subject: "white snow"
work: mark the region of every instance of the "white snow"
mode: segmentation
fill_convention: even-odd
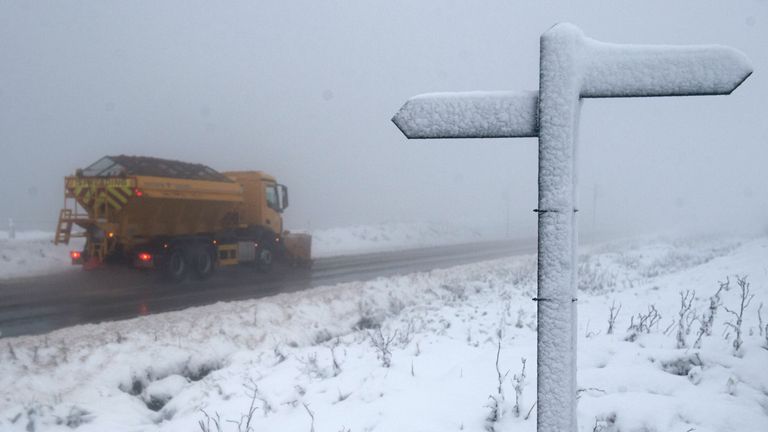
[[[742,52],[729,47],[717,45],[687,46],[621,45],[600,42],[584,37],[587,53],[584,57],[585,64],[583,71],[581,97],[671,96],[680,95],[708,95],[729,94],[745,80],[753,71],[750,61]]]
[[[539,243],[538,298],[539,329],[538,350],[541,359],[538,363],[540,396],[537,409],[540,432],[551,432],[577,429],[574,390],[576,382],[577,342],[574,332],[577,321],[576,286],[576,249],[578,242],[576,217],[578,149],[577,142],[581,100],[579,96],[582,48],[579,29],[574,26],[565,24],[555,26],[541,35],[539,99],[540,126],[539,139],[539,199],[538,203]]]
[[[54,273],[75,270],[72,266],[69,251],[82,249],[82,239],[73,239],[70,245],[54,245],[52,241],[54,233],[42,231],[16,231],[16,239],[9,239],[8,232],[0,231],[0,280],[5,279]]]
[[[312,255],[317,258],[333,256],[378,252],[465,243],[477,242],[493,238],[490,233],[460,225],[423,222],[390,222],[372,225],[362,225],[334,228],[311,230],[313,244],[312,249]]]
[[[408,138],[488,138],[511,137],[534,137],[538,135],[538,92],[534,91],[521,92],[483,91],[470,92],[421,94],[408,100],[401,108],[392,120]]]
[[[482,430],[488,425],[490,395],[501,401],[495,430],[535,431],[536,409],[525,419],[536,397],[535,275],[535,256],[523,256],[423,273],[320,288],[256,300],[226,303],[110,323],[72,327],[45,335],[0,339],[0,430],[77,431],[193,431],[219,417],[223,431],[236,431],[238,423],[253,405],[252,430],[311,431],[313,414],[315,431]],[[672,239],[639,240],[591,247],[579,261],[583,283],[579,295],[579,422],[581,431],[653,430],[740,431],[768,430],[768,350],[758,328],[758,306],[768,302],[768,237],[746,241],[731,238],[690,240]],[[699,323],[693,322],[687,348],[677,349],[674,331],[664,333],[677,317],[680,290],[695,289],[694,310],[703,314],[721,281],[730,276],[731,289],[722,294],[722,303],[732,309],[739,303],[735,274],[747,275],[755,298],[744,316],[744,346],[739,356],[733,356],[733,332],[724,325],[730,319],[722,307],[717,311],[713,335],[703,337],[701,348],[692,348]],[[646,311],[653,303],[663,319],[630,342],[630,317]],[[382,337],[391,339],[391,368],[382,367],[382,355],[370,342],[374,324],[381,325]],[[512,375],[520,375],[521,358],[527,358],[526,378],[522,387],[519,418],[514,415],[515,393]],[[501,332],[500,373],[511,372],[502,383],[503,399],[499,397],[495,363],[499,328]],[[622,306],[613,335],[606,335],[608,309],[614,301]]]

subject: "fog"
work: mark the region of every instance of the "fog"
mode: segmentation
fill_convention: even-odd
[[[218,170],[262,169],[273,174],[291,190],[291,206],[286,213],[288,227],[315,228],[396,221],[434,221],[489,228],[503,233],[508,215],[514,236],[536,234],[537,141],[533,139],[407,141],[389,120],[407,98],[426,91],[531,90],[538,88],[539,35],[556,22],[571,21],[594,39],[623,43],[688,44],[717,43],[739,48],[751,58],[756,72],[730,96],[678,98],[586,100],[582,110],[580,144],[580,211],[582,230],[629,234],[693,229],[754,231],[768,228],[768,198],[765,169],[768,158],[768,55],[768,1],[701,2],[697,1],[532,2],[514,1],[249,1],[245,2],[173,1],[85,1],[73,2],[0,0],[0,230],[11,217],[20,228],[53,229],[63,198],[63,177],[105,155],[121,154],[153,156],[206,164]]]

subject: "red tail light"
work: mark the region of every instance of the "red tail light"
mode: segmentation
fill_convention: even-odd
[[[139,190],[141,189],[136,188],[135,190],[134,188],[134,193],[136,197],[142,197],[143,195],[143,191]]]
[[[81,257],[81,252],[77,251],[71,251],[70,254],[71,259],[74,260],[79,260]]]
[[[139,253],[138,256],[139,261],[148,262],[152,260],[152,255],[148,253]]]

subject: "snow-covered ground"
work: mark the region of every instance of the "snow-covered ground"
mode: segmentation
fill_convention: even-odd
[[[82,249],[83,239],[73,239],[69,245],[54,245],[52,241],[54,236],[53,232],[37,231],[22,231],[16,232],[15,239],[9,239],[8,231],[0,231],[0,280],[5,279],[76,270],[71,265],[69,254],[70,250]]]
[[[384,224],[313,230],[313,257],[317,258],[324,257],[415,248],[482,241],[488,238],[478,231],[459,226],[431,223],[386,223]],[[70,245],[52,245],[53,233],[41,231],[18,231],[14,240],[9,239],[6,231],[0,231],[0,279],[40,275],[80,269],[71,266],[68,251],[82,249],[83,239],[73,239]]]
[[[0,430],[119,431],[366,431],[535,430],[536,337],[535,330],[535,257],[523,256],[423,273],[327,287],[256,300],[226,303],[110,323],[72,327],[45,335],[0,339]],[[758,309],[768,301],[768,238],[755,239],[648,240],[602,245],[583,251],[581,262],[582,285],[579,300],[579,419],[581,431],[768,431],[768,342],[759,329]],[[736,275],[746,276],[754,297],[742,316],[743,345],[734,353],[736,319],[724,308],[738,311],[741,297]],[[683,313],[683,329],[678,338],[681,295],[695,290],[690,313]],[[620,306],[613,334],[607,334],[610,305]],[[697,336],[711,309],[715,312],[710,334]],[[642,319],[652,306],[661,317],[652,324]],[[762,308],[763,327],[768,321],[768,306]],[[723,280],[730,283],[712,300]]]
[[[311,233],[313,237],[313,257],[323,257],[385,251],[475,242],[489,239],[489,234],[462,226],[433,223],[398,223],[392,222],[373,225],[365,225],[313,230]]]

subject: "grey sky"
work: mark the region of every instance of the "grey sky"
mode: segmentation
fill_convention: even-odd
[[[389,120],[408,96],[433,91],[537,89],[538,83],[538,36],[555,22],[571,21],[592,38],[611,42],[686,44],[717,43],[736,47],[750,56],[756,72],[729,97],[586,100],[582,111],[580,180],[582,225],[591,229],[593,194],[597,184],[598,225],[618,231],[657,230],[694,227],[728,229],[768,227],[768,198],[765,168],[768,161],[768,55],[768,1],[618,1],[614,2],[444,1],[255,1],[251,2],[169,1],[81,1],[77,2],[0,0],[0,218],[13,217],[23,225],[51,229],[62,200],[62,177],[106,154],[148,155],[208,164],[217,169],[265,169],[288,185],[292,193],[287,225],[321,227],[398,220],[431,220],[503,226],[506,190],[511,202],[511,217],[517,233],[535,233],[537,148],[535,139],[407,141]]]

